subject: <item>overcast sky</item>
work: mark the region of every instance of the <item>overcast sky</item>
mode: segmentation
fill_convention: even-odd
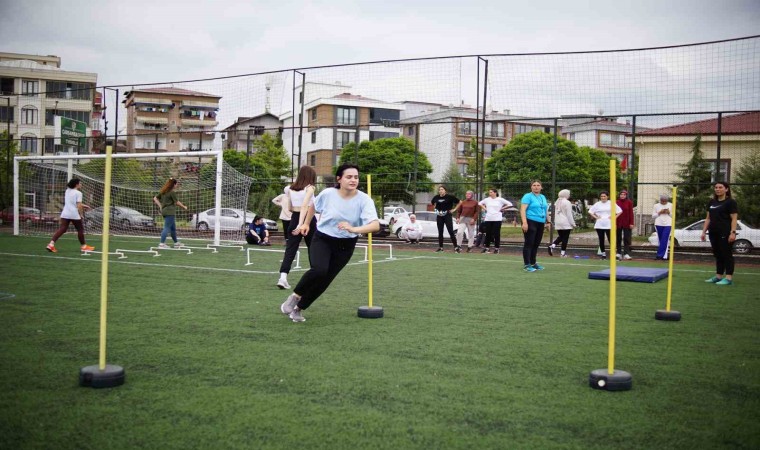
[[[64,70],[98,73],[98,86],[126,85],[198,79],[322,65],[434,56],[625,49],[695,43],[760,34],[760,0],[640,0],[633,2],[546,0],[539,2],[385,0],[368,2],[359,0],[313,1],[91,0],[0,0],[0,51],[60,56]],[[424,84],[458,92],[451,95],[472,102],[470,83],[460,80],[449,84],[428,81]],[[441,70],[441,81],[461,69],[443,64],[426,66],[429,71]],[[232,88],[219,85],[220,95],[234,95]],[[447,93],[435,100],[448,103]],[[518,107],[514,105],[493,105],[499,108]],[[287,81],[278,80],[286,91]],[[588,109],[603,107],[590,103]],[[337,72],[333,80],[345,77]],[[413,87],[414,79],[407,80],[409,87]],[[370,89],[360,94],[374,94]],[[237,109],[247,109],[242,102]]]

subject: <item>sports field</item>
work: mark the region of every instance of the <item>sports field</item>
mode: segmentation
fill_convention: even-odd
[[[760,267],[738,266],[733,287],[704,284],[713,269],[711,261],[675,265],[672,307],[683,314],[682,322],[655,322],[654,313],[665,306],[666,280],[653,284],[618,282],[616,368],[632,373],[634,389],[624,392],[597,391],[588,386],[589,371],[607,367],[608,281],[587,280],[587,271],[605,267],[605,261],[539,257],[547,270],[526,274],[514,249],[498,255],[442,253],[394,245],[394,261],[381,248],[374,251],[374,303],[385,308],[384,319],[357,319],[356,308],[367,303],[367,267],[360,249],[330,289],[305,313],[305,323],[294,324],[278,311],[287,293],[275,288],[280,253],[253,252],[253,265],[246,266],[245,252],[232,248],[186,252],[163,251],[160,258],[141,253],[110,261],[107,363],[123,366],[128,377],[124,386],[101,390],[78,387],[78,369],[98,363],[100,257],[82,257],[72,233],[59,240],[57,255],[43,250],[48,238],[0,236],[0,353],[0,448],[111,449],[144,448],[348,449],[635,448],[759,448],[760,435]],[[112,238],[111,248],[144,250],[157,242]],[[655,262],[643,260],[624,263],[649,267]],[[301,271],[292,272],[289,280],[294,286]],[[87,242],[101,248],[97,237]]]

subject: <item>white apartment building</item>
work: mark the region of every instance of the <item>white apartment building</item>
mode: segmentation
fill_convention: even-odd
[[[87,123],[87,137],[93,136],[93,129],[99,132],[101,111],[96,105],[95,87],[97,83],[97,74],[93,73],[68,71],[61,69],[61,59],[56,56],[45,56],[11,53],[0,53],[0,132],[8,130],[13,139],[20,139],[20,151],[30,154],[52,154],[56,152],[89,152],[92,140],[88,140],[88,148],[63,148],[60,144],[60,136],[55,135],[54,119],[56,115]]]

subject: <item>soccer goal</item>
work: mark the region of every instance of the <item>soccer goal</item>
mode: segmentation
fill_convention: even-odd
[[[112,155],[111,211],[104,211],[103,204],[106,155],[19,156],[14,158],[14,235],[41,235],[52,234],[58,225],[68,181],[73,178],[80,178],[84,203],[91,208],[85,212],[84,222],[86,234],[101,234],[104,214],[109,214],[110,233],[119,236],[159,237],[164,224],[161,212],[152,199],[171,176],[180,181],[176,189],[178,200],[188,207],[188,211],[178,208],[176,218],[177,232],[181,239],[199,239],[213,241],[217,246],[223,241],[242,242],[253,213],[247,210],[248,196],[252,180],[225,163],[221,151],[199,151],[195,152],[151,153],[120,153]]]

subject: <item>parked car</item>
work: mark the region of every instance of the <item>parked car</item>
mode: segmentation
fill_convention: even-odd
[[[156,226],[155,221],[152,217],[146,215],[134,209],[121,206],[110,206],[109,224],[113,227],[130,228],[153,228]],[[102,206],[86,211],[84,219],[86,225],[92,226],[102,224],[104,216],[104,207]]]
[[[193,215],[190,224],[191,227],[202,231],[215,229],[218,222],[220,225],[220,230],[246,230],[256,214],[250,211],[245,211],[233,208],[220,208],[220,220],[217,220],[215,207],[207,210]],[[272,220],[264,218],[264,222],[266,226],[267,230],[273,231],[277,230],[277,223]]]
[[[402,217],[406,217],[408,220],[408,211],[404,208],[400,206],[387,206],[383,208],[383,215],[382,219],[388,222],[389,224],[397,220]]]
[[[705,242],[701,241],[701,235],[705,220],[701,220],[683,228],[675,230],[675,247],[710,247],[709,237]],[[739,220],[737,223],[737,232],[736,239],[733,246],[734,250],[737,254],[747,254],[751,252],[753,248],[760,246],[760,229],[756,229],[748,226]],[[648,239],[650,244],[654,246],[659,246],[659,241],[656,231]]]
[[[423,238],[437,238],[438,236],[436,214],[431,211],[421,211],[415,213],[416,219],[422,226],[423,232]],[[391,233],[400,239],[401,239],[401,232],[405,224],[409,222],[408,214],[405,216],[400,216],[391,226]]]
[[[46,214],[42,214],[40,210],[36,208],[26,207],[19,207],[19,222],[27,224],[42,224],[46,225],[48,224],[53,225],[58,224],[59,220],[58,215]],[[5,209],[0,212],[0,219],[4,223],[13,223],[14,217],[13,207],[12,206]]]

